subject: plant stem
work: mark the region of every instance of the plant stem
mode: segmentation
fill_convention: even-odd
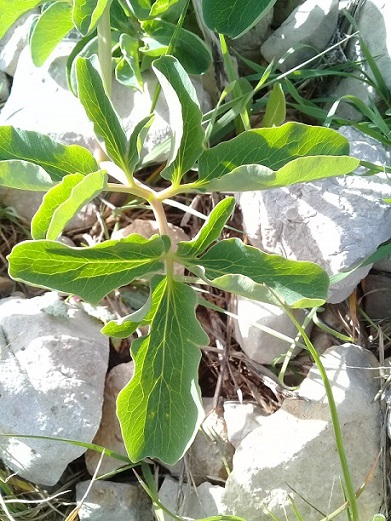
[[[320,357],[300,323],[296,320],[288,306],[280,301],[282,306],[300,333],[318,369],[322,379],[328,401],[334,432],[337,450],[340,461],[345,484],[347,497],[351,514],[352,521],[359,521],[359,516],[357,502],[344,446],[343,437],[336,404],[334,398],[331,385]]]
[[[170,41],[169,45],[165,54],[168,55],[172,54],[179,36],[190,2],[190,0],[186,0],[185,4],[179,19],[176,25],[176,27]],[[151,107],[150,111],[151,115],[154,111],[161,91],[160,83],[158,83],[155,89]]]
[[[164,210],[162,202],[155,199],[149,201],[153,210],[156,221],[158,225],[160,234],[169,236],[169,229],[167,219]],[[174,265],[174,261],[172,257],[168,256],[165,260],[166,275],[170,278],[172,278],[173,274]]]
[[[110,6],[111,2],[108,2],[106,7],[101,17],[97,26],[98,44],[98,56],[102,74],[103,83],[108,97],[111,97],[112,83],[112,66],[111,62],[112,58],[111,49],[111,33],[110,10]]]

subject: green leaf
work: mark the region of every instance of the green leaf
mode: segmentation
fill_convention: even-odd
[[[8,30],[18,19],[20,17],[32,9],[46,2],[43,0],[0,0],[0,40]]]
[[[193,289],[182,283],[156,276],[153,280],[153,293],[152,298],[156,306],[155,315],[150,323],[150,334],[133,342],[131,350],[135,365],[135,373],[129,384],[120,392],[117,402],[117,414],[120,421],[123,437],[128,454],[132,461],[139,461],[147,457],[156,458],[167,464],[173,464],[181,458],[193,440],[204,416],[198,384],[198,367],[201,355],[199,347],[209,343],[208,337],[201,327],[195,315],[197,297]]]
[[[118,116],[110,100],[106,94],[101,77],[98,72],[94,67],[90,59],[80,58],[76,61],[76,73],[79,98],[88,116],[94,124],[94,129],[98,138],[104,142],[108,156],[121,168],[127,171],[126,156],[127,158],[127,140],[126,135],[122,127]]]
[[[63,230],[76,213],[84,206],[102,192],[106,186],[108,174],[103,170],[101,170],[84,176],[80,174],[72,174],[64,177],[61,183],[54,187],[44,196],[43,201],[32,221],[31,231],[33,239],[42,239],[55,240],[61,234]]]
[[[266,109],[262,124],[263,127],[270,127],[277,126],[281,125],[284,121],[286,117],[286,105],[284,93],[282,87],[280,83],[275,83],[269,97],[266,107]]]
[[[0,160],[7,160],[18,159],[28,161],[36,164],[40,166],[49,174],[53,181],[60,181],[64,175],[77,172],[87,174],[97,170],[98,166],[92,154],[86,149],[80,146],[76,145],[65,146],[55,141],[48,136],[31,131],[22,130],[9,126],[0,126]]]
[[[53,181],[46,171],[38,165],[22,160],[6,160],[4,161],[0,161],[0,186],[24,190],[39,191],[45,191],[53,186]]]
[[[173,185],[179,185],[184,174],[191,169],[202,152],[205,135],[202,125],[202,113],[200,109],[195,90],[187,74],[177,60],[171,56],[163,56],[153,62],[153,68],[163,89],[169,109],[171,130],[173,134],[170,154],[166,166],[161,174],[166,179],[170,179]]]
[[[310,126],[299,123],[287,123],[279,127],[257,129],[246,131],[232,139],[203,152],[198,161],[199,173],[199,180],[206,181],[222,177],[241,165],[259,164],[274,170],[278,170],[287,163],[297,158],[306,156],[333,155],[337,156],[349,154],[349,145],[348,140],[333,130],[327,128]]]
[[[171,54],[178,59],[182,66],[188,74],[202,74],[207,71],[211,63],[211,53],[208,47],[203,40],[193,33],[181,28],[173,50]],[[154,49],[167,49],[170,43],[177,25],[158,19],[156,20],[146,21],[142,22],[142,28],[149,37],[143,37],[144,44],[151,46]],[[144,54],[149,54],[148,50],[143,50]]]
[[[121,34],[119,42],[120,43],[120,47],[123,57],[116,66],[115,73],[117,80],[124,85],[132,87],[142,92],[143,90],[143,81],[140,68],[139,59],[139,44],[138,39],[133,38],[126,34]]]
[[[78,295],[85,300],[94,304],[98,304],[102,298],[115,289],[147,274],[159,271],[163,268],[162,258],[167,249],[167,242],[160,237],[154,237],[148,240],[138,234],[133,234],[128,237],[119,241],[112,240],[90,247],[78,248],[70,247],[59,242],[43,240],[22,242],[15,246],[8,257],[10,276],[16,280],[25,282],[32,285]]]
[[[206,25],[213,31],[224,34],[232,38],[236,38],[244,34],[260,20],[271,8],[275,4],[276,0],[242,0],[202,0],[203,15]]]
[[[95,28],[107,5],[112,0],[73,0],[73,20],[76,27],[83,36],[84,36],[92,32]]]
[[[110,321],[102,328],[101,332],[106,335],[117,338],[126,338],[131,335],[144,320],[146,316],[149,312],[151,308],[152,302],[152,296],[150,295],[145,304],[141,308],[134,312],[126,316],[119,319]]]
[[[156,0],[152,6],[150,13],[150,18],[155,18],[163,14],[169,9],[176,4],[177,4],[179,0]]]
[[[30,46],[33,63],[38,67],[42,65],[54,49],[71,30],[73,27],[72,12],[72,8],[71,4],[61,1],[52,3],[47,9],[45,9],[36,23],[30,36]]]
[[[137,20],[144,20],[148,18],[151,10],[151,4],[150,0],[122,0],[126,5],[130,11]]]
[[[152,114],[139,121],[136,125],[131,134],[129,141],[128,163],[128,167],[130,172],[134,172],[137,167],[140,160],[140,156],[143,144],[150,127],[152,124],[154,119],[154,115]]]
[[[176,254],[179,257],[191,257],[195,258],[214,242],[219,238],[226,223],[232,214],[235,205],[235,201],[233,197],[229,197],[219,202],[209,215],[207,220],[198,233],[191,241],[183,241],[178,243]]]
[[[191,269],[191,264],[201,266],[205,271],[205,275],[212,285],[228,291],[237,291],[236,285],[242,287],[240,294],[252,298],[260,298],[259,287],[247,284],[249,279],[257,284],[261,284],[274,291],[291,307],[307,307],[310,302],[314,305],[321,305],[327,298],[329,279],[325,271],[312,262],[288,260],[279,255],[267,254],[254,247],[248,246],[238,239],[227,239],[219,242],[210,248],[199,260],[187,260],[187,266]]]
[[[218,179],[214,179],[202,188],[208,191],[235,192],[251,191],[262,190],[287,186],[294,184],[319,180],[326,178],[348,174],[354,171],[360,165],[360,160],[349,156],[309,156],[296,159],[286,164],[276,172],[261,165],[244,165],[237,168]]]

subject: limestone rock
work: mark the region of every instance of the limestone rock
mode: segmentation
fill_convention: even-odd
[[[382,200],[390,195],[389,179],[384,175],[380,174],[375,176],[350,175],[260,192],[246,192],[238,195],[238,199],[242,209],[244,227],[253,245],[264,250],[280,254],[290,259],[311,261],[321,265],[330,275],[349,269],[375,251],[380,244],[388,240],[391,235],[391,206]],[[387,152],[382,144],[350,127],[341,127],[340,132],[348,138],[353,156],[380,164],[385,164],[388,160]],[[358,269],[342,281],[332,286],[328,301],[334,303],[344,300],[367,274],[371,266]]]
[[[227,428],[227,436],[229,441],[236,449],[244,438],[253,430],[259,426],[262,422],[262,418],[268,416],[263,409],[258,405],[249,402],[243,403],[232,401],[224,401],[224,418]]]
[[[10,87],[8,77],[6,74],[0,71],[0,109],[8,98],[10,93]]]
[[[120,364],[114,367],[109,373],[106,379],[101,423],[98,431],[93,441],[96,444],[112,450],[124,456],[128,456],[122,438],[121,428],[116,413],[116,401],[119,393],[132,378],[134,371],[134,364],[132,360],[131,362]],[[105,455],[102,460],[99,467],[99,475],[101,475],[114,471],[126,463]],[[93,475],[102,455],[96,451],[88,450],[85,456],[87,470]]]
[[[201,484],[194,490],[188,483],[180,487],[178,482],[171,477],[166,477],[159,491],[159,499],[164,506],[171,512],[186,518],[199,519],[220,514],[222,509],[221,499],[224,488],[217,485],[213,485],[207,482]],[[168,514],[163,513],[165,521],[169,521],[172,519]]]
[[[294,517],[288,494],[292,497],[303,519],[315,519],[318,515],[299,495],[305,498],[326,515],[345,503],[339,484],[341,469],[337,453],[327,400],[318,370],[313,368],[300,387],[301,399],[285,400],[282,408],[272,415],[262,419],[262,425],[247,435],[239,446],[234,457],[233,471],[228,478],[223,496],[224,512],[237,515],[249,521],[266,521],[271,518],[263,509],[268,508],[277,518]],[[357,346],[350,344],[331,348],[321,357],[332,386],[344,439],[346,452],[355,490],[361,486],[376,460],[379,450],[380,428],[379,415],[380,409],[379,402],[372,402],[379,388],[377,373],[377,361],[371,353]],[[378,465],[358,502],[361,519],[371,519],[379,510],[382,500],[382,485],[381,470]],[[345,513],[336,519],[345,519]]]
[[[106,521],[110,520],[117,521],[153,521],[152,506],[150,499],[141,487],[125,483],[118,483],[98,480],[94,482],[88,494],[79,511],[79,517],[80,521]],[[76,498],[78,502],[81,501],[91,483],[89,480],[76,484]]]
[[[338,0],[307,0],[294,10],[280,27],[265,41],[261,47],[261,52],[264,58],[269,62],[273,59],[280,60],[290,48],[303,44],[313,47],[319,52],[325,50],[337,27],[338,11]],[[277,67],[284,72],[316,55],[316,51],[305,47],[298,49],[290,56],[285,59],[282,64]]]
[[[19,18],[12,27],[11,27],[0,41],[0,71],[4,72],[11,76],[14,76],[20,55],[22,51],[27,45],[29,32],[35,17],[41,11],[38,9],[33,9]]]
[[[49,293],[32,299],[9,298],[0,300],[0,432],[18,435],[40,435],[66,438],[91,443],[99,426],[103,400],[103,389],[108,360],[108,339],[100,333],[100,324],[80,310],[73,309],[59,299],[55,293]],[[68,464],[85,452],[84,448],[56,441],[10,438],[3,438],[0,449],[0,458],[19,475],[34,482],[49,485],[57,483]]]
[[[279,27],[289,16],[292,12],[295,9],[305,2],[305,0],[277,0],[274,6],[274,14],[272,23],[272,27],[275,28]]]
[[[238,318],[234,323],[235,337],[243,350],[249,358],[261,364],[272,364],[275,359],[289,350],[291,343],[283,340],[273,335],[273,330],[294,340],[298,333],[296,327],[285,312],[281,307],[248,299],[241,296],[237,296],[236,301],[236,313]],[[305,311],[297,309],[292,311],[298,321],[302,323],[305,317]],[[309,334],[312,325],[311,323],[307,330]],[[294,354],[300,350],[296,348]]]

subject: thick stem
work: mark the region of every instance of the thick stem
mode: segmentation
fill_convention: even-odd
[[[158,225],[160,234],[163,235],[169,235],[169,229],[168,224],[164,210],[162,202],[157,200],[152,200],[154,201],[150,201],[155,217],[156,221]],[[174,261],[169,255],[165,260],[166,275],[170,278],[173,278]]]
[[[103,83],[108,97],[111,97],[112,83],[112,66],[111,62],[112,58],[111,45],[111,33],[110,10],[110,6],[111,2],[108,3],[100,19],[97,27],[98,41],[98,56],[102,74]]]

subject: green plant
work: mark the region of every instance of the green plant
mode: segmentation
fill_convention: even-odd
[[[295,123],[280,126],[285,114],[284,95],[278,86],[272,91],[265,116],[265,129],[248,129],[247,106],[253,95],[265,82],[270,71],[266,70],[255,89],[246,90],[233,75],[216,108],[209,116],[207,129],[189,75],[174,56],[164,55],[151,63],[168,105],[173,136],[169,145],[169,157],[161,175],[170,185],[162,191],[144,184],[137,178],[143,141],[153,119],[152,115],[139,122],[130,136],[126,135],[110,100],[111,45],[107,45],[107,31],[112,25],[106,16],[111,2],[85,1],[89,12],[79,20],[91,31],[96,26],[100,72],[96,56],[79,56],[79,49],[71,57],[75,91],[94,126],[96,135],[111,162],[101,167],[89,151],[76,145],[64,146],[39,133],[0,126],[0,184],[12,188],[47,192],[31,226],[32,240],[18,244],[9,256],[9,271],[13,278],[34,285],[77,295],[94,304],[119,287],[141,278],[150,285],[150,294],[147,303],[133,314],[105,325],[102,331],[113,337],[126,338],[140,326],[148,326],[147,334],[133,342],[131,350],[135,365],[135,376],[120,394],[117,409],[128,454],[133,463],[152,456],[166,463],[175,463],[190,445],[203,418],[197,375],[201,347],[209,342],[194,313],[199,300],[193,286],[201,281],[217,288],[254,299],[295,308],[320,306],[327,297],[329,279],[324,271],[312,263],[292,261],[247,246],[238,239],[220,239],[221,233],[234,208],[234,199],[228,196],[216,206],[195,238],[178,244],[175,250],[170,240],[163,202],[184,193],[230,192],[268,189],[352,172],[361,162],[350,156],[347,140],[332,130]],[[135,234],[121,240],[110,240],[92,247],[72,248],[57,241],[65,226],[79,209],[102,192],[125,192],[145,201],[153,209],[160,232],[149,240]],[[241,116],[244,131],[232,139],[209,148],[209,140],[215,129]],[[122,10],[126,6],[139,21],[138,9],[146,5],[149,13],[159,5],[169,8],[177,1],[129,1],[118,2]],[[232,29],[220,29],[238,37],[246,28],[235,26],[241,6],[233,0],[226,3],[232,11]],[[220,27],[213,17],[213,3],[204,0],[204,16],[213,27]],[[2,30],[21,14],[13,5],[13,10],[5,8]],[[174,274],[174,263],[182,264],[191,274],[185,278]],[[346,468],[343,464],[349,499],[354,512],[354,497]],[[275,2],[256,2],[258,17]],[[42,2],[24,2],[16,3],[26,11]],[[179,34],[174,31],[166,48],[173,50]],[[74,1],[72,14],[85,3]],[[222,102],[231,92],[235,95],[223,107]],[[183,21],[187,3],[181,12],[179,28]]]

